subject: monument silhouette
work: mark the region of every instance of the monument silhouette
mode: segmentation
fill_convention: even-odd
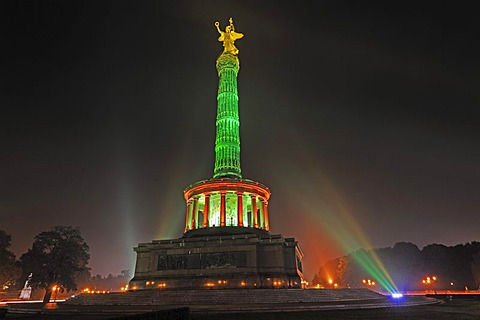
[[[243,178],[240,163],[240,146],[237,80],[240,65],[238,57],[239,51],[234,42],[244,36],[235,30],[232,18],[223,32],[219,23],[215,23],[224,49],[216,61],[219,79],[217,101],[217,106],[214,173],[212,178],[194,183],[185,189],[186,213],[184,235],[177,239],[155,240],[148,243],[140,243],[134,249],[137,254],[135,273],[129,284],[129,290],[104,294],[81,294],[64,302],[64,312],[76,312],[80,309],[86,313],[135,314],[130,319],[149,318],[188,319],[190,313],[210,316],[214,318],[228,318],[229,313],[257,318],[265,313],[291,313],[292,319],[302,317],[296,312],[348,309],[360,309],[398,306],[402,304],[367,288],[307,289],[302,272],[302,251],[295,238],[288,238],[270,232],[268,205],[270,190],[259,182]],[[412,305],[433,303],[425,297],[412,298]]]
[[[214,289],[237,288],[303,288],[305,282],[303,277],[302,264],[303,253],[297,241],[293,238],[288,238],[270,232],[268,204],[271,194],[268,187],[258,182],[242,177],[240,158],[240,143],[237,77],[240,67],[239,52],[234,43],[245,35],[236,31],[231,17],[224,31],[220,29],[218,21],[215,25],[220,35],[218,40],[223,43],[224,50],[216,60],[216,67],[219,79],[218,85],[214,171],[213,178],[197,182],[184,189],[184,197],[186,201],[185,227],[183,236],[178,239],[154,240],[149,243],[140,243],[134,249],[137,254],[134,276],[128,285],[130,290],[149,289],[196,289],[207,288]]]

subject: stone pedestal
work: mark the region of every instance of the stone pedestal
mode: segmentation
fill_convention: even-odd
[[[281,234],[274,235],[258,233],[232,234],[232,227],[217,227],[214,236],[204,235],[168,240],[155,240],[150,243],[140,243],[134,250],[138,253],[134,278],[130,281],[129,289],[213,289],[236,288],[302,288],[303,278],[301,262],[304,254],[294,238],[284,238]]]

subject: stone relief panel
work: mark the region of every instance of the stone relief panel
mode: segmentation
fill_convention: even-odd
[[[161,255],[159,256],[158,265],[158,270],[176,270],[185,269],[187,264],[187,255]]]
[[[246,267],[246,252],[240,252],[203,253],[190,254],[168,255],[160,255],[158,259],[158,266],[157,270],[170,270],[193,269],[203,269],[226,268],[233,268]]]

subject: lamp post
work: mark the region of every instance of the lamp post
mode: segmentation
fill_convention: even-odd
[[[437,294],[436,289],[434,285],[437,280],[437,277],[435,276],[428,276],[421,280],[424,285],[431,286],[434,291],[434,294]]]
[[[328,281],[329,285],[333,287],[334,288],[338,288],[338,283],[334,282],[334,280],[330,279],[328,279]]]
[[[52,289],[54,296],[54,303],[56,302],[56,298],[59,287],[58,289],[57,285],[55,285]]]
[[[377,283],[374,283],[376,282],[370,279],[363,279],[362,282],[365,286],[370,287],[376,286],[374,285]]]

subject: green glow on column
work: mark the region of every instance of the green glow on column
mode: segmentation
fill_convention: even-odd
[[[258,198],[257,203],[257,204],[259,219],[259,228],[261,229],[265,229],[264,212],[262,204],[262,203]]]
[[[210,212],[209,223],[209,227],[216,227],[220,226],[220,194],[216,193],[211,195],[210,204]]]
[[[226,225],[229,226],[236,226],[237,224],[237,198],[236,194],[232,193],[227,193],[226,198]]]
[[[233,178],[241,178],[240,155],[240,144],[238,102],[237,77],[240,66],[238,57],[229,53],[222,53],[216,63],[219,79],[217,102],[216,134],[215,147],[215,159],[214,178],[228,177]]]
[[[244,194],[242,197],[243,222],[245,228],[246,227],[251,227],[251,225],[248,218],[248,209],[247,211],[249,204],[249,197]]]

